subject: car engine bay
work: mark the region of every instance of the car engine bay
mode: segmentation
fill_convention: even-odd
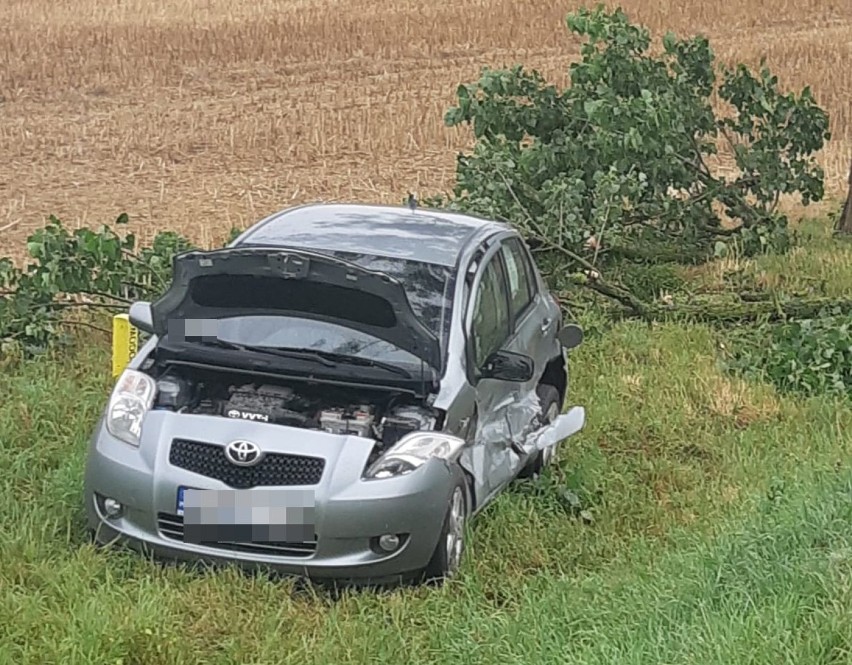
[[[397,391],[340,386],[320,381],[310,382],[254,376],[234,370],[218,370],[168,365],[158,374],[154,374],[157,387],[157,395],[153,408],[181,413],[207,415],[323,431],[338,435],[352,435],[377,440],[382,451],[410,432],[435,429],[438,424],[437,414],[408,395]]]

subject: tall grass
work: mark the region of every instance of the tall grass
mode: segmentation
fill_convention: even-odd
[[[86,543],[81,505],[81,473],[88,434],[109,388],[107,353],[97,345],[62,360],[49,358],[5,370],[0,379],[0,469],[0,663],[445,663],[852,663],[852,448],[848,435],[852,411],[843,401],[782,399],[766,386],[741,382],[722,374],[715,360],[716,334],[702,327],[622,325],[590,340],[573,356],[572,399],[588,406],[589,427],[563,451],[558,466],[538,483],[517,484],[475,522],[463,575],[443,588],[345,593],[342,598],[262,576],[247,577],[233,570],[206,573],[155,564],[122,550],[97,551]],[[576,503],[591,513],[592,523],[574,516]]]

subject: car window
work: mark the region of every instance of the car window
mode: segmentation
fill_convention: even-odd
[[[535,283],[528,260],[527,255],[518,239],[512,238],[503,244],[501,251],[506,265],[507,283],[511,306],[511,316],[513,320],[523,313],[533,298]]]
[[[455,284],[452,271],[444,266],[412,260],[377,256],[340,251],[322,251],[328,254],[351,262],[368,269],[385,273],[401,282],[414,313],[438,338],[442,347],[446,348],[450,329],[453,291]]]
[[[509,334],[509,313],[506,299],[504,278],[500,263],[495,255],[486,266],[478,289],[475,295],[471,333],[474,353],[474,361],[477,368],[481,367],[489,355],[502,347]]]

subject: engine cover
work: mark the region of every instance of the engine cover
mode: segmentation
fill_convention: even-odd
[[[286,407],[294,398],[292,389],[273,385],[263,385],[259,387],[251,385],[232,388],[230,398],[222,403],[222,415],[230,418],[269,423],[302,426],[308,422],[309,418],[303,414]]]

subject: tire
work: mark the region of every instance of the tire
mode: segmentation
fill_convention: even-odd
[[[466,484],[462,475],[453,488],[445,516],[440,536],[435,549],[429,562],[422,572],[421,581],[430,584],[440,584],[456,574],[463,559],[465,531],[470,510],[470,502]]]
[[[558,391],[553,386],[546,384],[540,384],[536,390],[542,410],[541,421],[543,425],[552,422],[559,414],[561,410],[561,405]],[[554,461],[557,444],[544,450],[536,452],[530,460],[518,474],[518,478],[526,478],[538,475]]]

